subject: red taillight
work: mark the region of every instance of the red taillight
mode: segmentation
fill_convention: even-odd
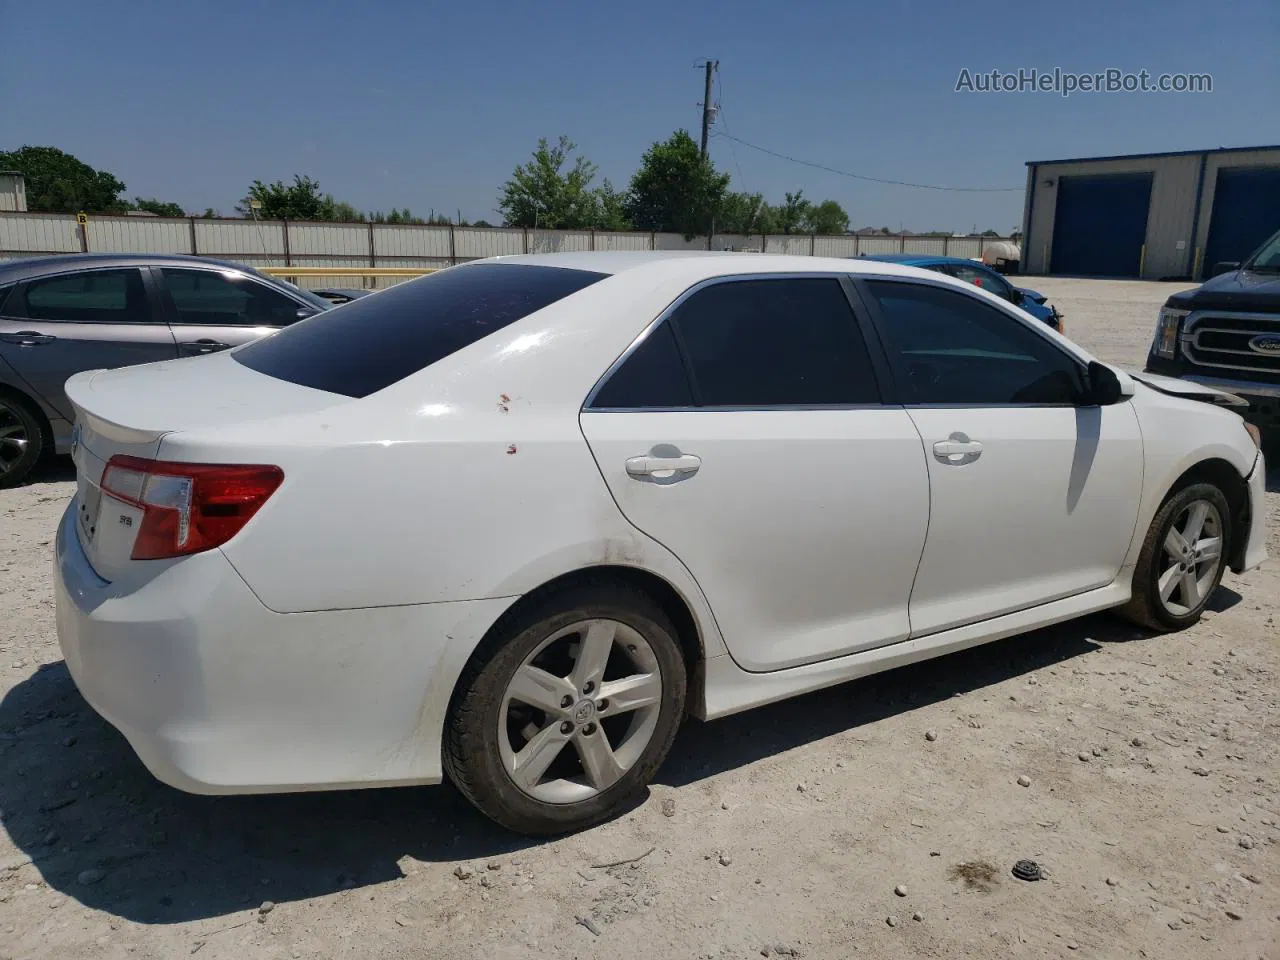
[[[236,535],[283,481],[283,472],[276,466],[200,464],[158,461],[119,455],[110,459],[101,478],[103,492],[140,508],[144,514],[133,546],[132,559],[139,560],[168,558],[201,552],[221,545]]]

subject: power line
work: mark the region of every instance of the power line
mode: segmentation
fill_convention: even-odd
[[[1023,191],[1023,187],[998,188],[992,187],[953,187],[909,182],[890,179],[879,178],[842,171],[825,165],[789,156],[749,142],[730,134],[726,131],[714,131],[713,136],[721,137],[777,158],[834,174],[867,182],[949,192],[973,192],[990,193]]]

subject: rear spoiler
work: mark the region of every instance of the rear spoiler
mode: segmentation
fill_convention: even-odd
[[[1170,395],[1183,397],[1226,407],[1247,408],[1250,403],[1238,395],[1196,382],[1144,372],[1125,371],[1134,379],[1155,390]]]

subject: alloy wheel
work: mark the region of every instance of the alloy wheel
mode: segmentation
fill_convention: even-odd
[[[26,454],[29,442],[28,429],[23,419],[18,412],[0,399],[0,479],[11,473]]]
[[[1208,500],[1198,499],[1188,504],[1176,517],[1163,542],[1157,583],[1160,600],[1167,612],[1176,616],[1186,616],[1200,607],[1214,586],[1222,562],[1223,540],[1223,523],[1218,508]]]
[[[504,692],[498,723],[499,748],[503,765],[512,782],[524,793],[543,803],[564,804],[585,801],[611,788],[641,758],[657,727],[663,696],[663,682],[657,656],[639,631],[615,619],[592,619],[565,626],[540,643],[513,674]]]

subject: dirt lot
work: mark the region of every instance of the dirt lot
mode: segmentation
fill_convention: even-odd
[[[356,958],[689,957],[1252,958],[1280,959],[1280,760],[1275,613],[1280,605],[1280,559],[1245,577],[1229,576],[1202,624],[1183,635],[1153,638],[1099,615],[730,719],[687,726],[646,802],[620,821],[555,843],[521,843],[489,826],[447,787],[291,797],[214,799],[186,796],[154,782],[124,743],[78,696],[58,655],[50,594],[50,540],[72,485],[64,464],[29,486],[0,495],[0,957]],[[1106,360],[1140,365],[1158,305],[1173,287],[1158,284],[1037,280],[1068,317],[1068,333]],[[1280,474],[1270,482],[1271,555],[1280,556]],[[1015,880],[1009,869],[1021,857],[1040,861],[1048,876],[1035,884]]]

